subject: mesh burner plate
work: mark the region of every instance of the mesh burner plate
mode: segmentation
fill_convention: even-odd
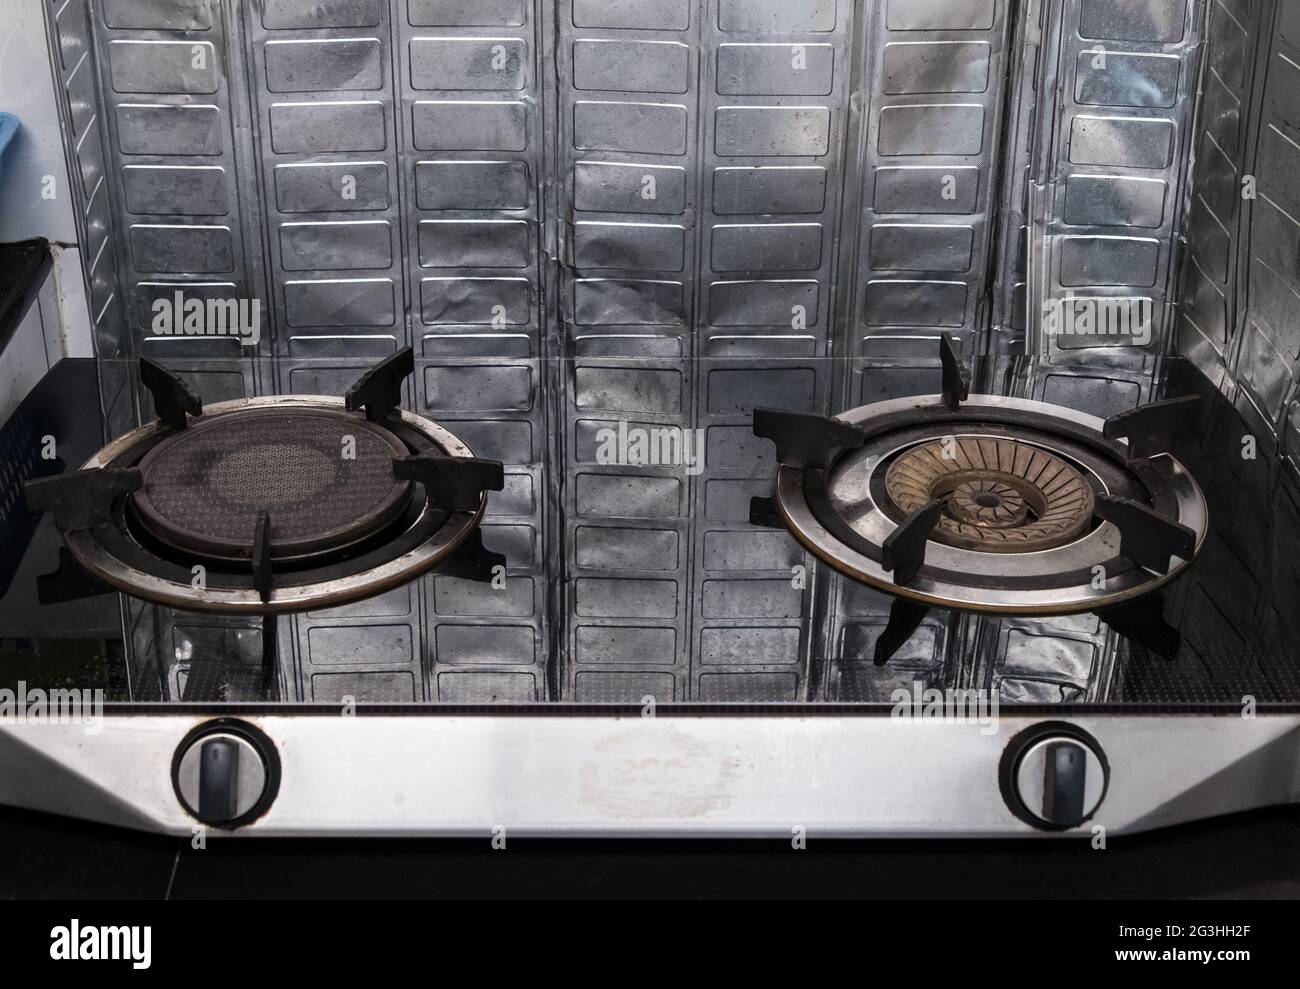
[[[250,553],[257,516],[262,509],[270,513],[272,558],[287,559],[346,547],[381,530],[404,510],[410,499],[411,483],[393,478],[392,460],[410,452],[394,435],[358,416],[326,410],[294,410],[269,408],[197,422],[159,444],[140,463],[145,485],[131,499],[138,521],[148,533],[175,549],[218,558],[246,558]]]

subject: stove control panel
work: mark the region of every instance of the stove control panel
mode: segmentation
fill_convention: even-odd
[[[1062,831],[1080,827],[1093,817],[1104,800],[1109,780],[1109,767],[1099,744],[1086,732],[1066,722],[1040,724],[1017,735],[1004,752],[1000,769],[1001,790],[1010,810],[1023,821],[1043,830]]]
[[[204,824],[225,829],[233,829],[251,822],[268,809],[279,788],[279,764],[273,744],[262,732],[250,725],[233,719],[220,719],[201,726],[186,737],[179,746],[172,765],[173,784],[178,799],[189,814]]]

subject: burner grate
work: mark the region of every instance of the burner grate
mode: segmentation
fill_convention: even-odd
[[[917,604],[1006,615],[1058,616],[1102,611],[1147,595],[1180,576],[1199,552],[1208,524],[1204,497],[1184,467],[1169,454],[1134,462],[1124,447],[1103,435],[1107,422],[1064,408],[1018,398],[970,395],[953,410],[944,395],[890,400],[819,421],[798,413],[756,410],[753,432],[775,441],[780,462],[772,496],[785,526],[809,549],[835,569],[867,585]],[[751,505],[751,518],[763,518],[762,505]]]

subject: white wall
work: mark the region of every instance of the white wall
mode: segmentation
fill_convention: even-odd
[[[39,304],[33,306],[0,357],[0,422],[7,418],[46,371],[63,356],[88,357],[93,355],[82,259],[74,217],[75,206],[60,128],[58,101],[62,96],[51,65],[44,14],[45,0],[0,0],[0,110],[19,116],[22,125],[0,161],[0,243],[43,237],[57,245],[54,249],[54,269],[40,293]],[[43,197],[49,175],[53,177],[53,198]],[[67,3],[81,0],[56,0],[55,11]]]

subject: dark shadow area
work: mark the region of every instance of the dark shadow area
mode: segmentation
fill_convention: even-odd
[[[0,896],[11,898],[99,897],[109,898],[199,898],[465,898],[604,897],[616,898],[801,897],[892,898],[1300,898],[1300,809],[1283,806],[1130,837],[1112,837],[1103,852],[1077,840],[921,841],[833,841],[812,836],[805,851],[792,851],[789,841],[626,841],[509,839],[506,851],[493,851],[489,840],[245,840],[210,838],[206,850],[193,850],[188,843],[13,809],[0,810]]]

